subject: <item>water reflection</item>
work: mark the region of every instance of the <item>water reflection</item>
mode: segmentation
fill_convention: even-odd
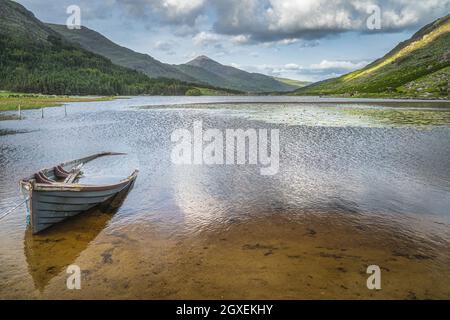
[[[73,217],[53,226],[39,234],[33,236],[31,228],[27,228],[24,238],[24,250],[29,271],[34,282],[35,288],[42,292],[50,281],[75,261],[80,255],[89,245],[105,228],[112,217],[121,207],[127,195],[133,186],[124,190],[111,200],[88,212]]]
[[[353,116],[369,118],[376,122],[383,124],[399,126],[413,126],[418,127],[437,126],[441,126],[450,124],[450,110],[446,109],[438,109],[432,108],[423,110],[419,109],[405,109],[397,108],[399,109],[389,108],[347,108],[342,111]]]
[[[391,116],[383,112],[392,107],[379,102],[366,105],[345,104],[283,103],[281,97],[273,98],[273,104],[261,103],[266,97],[252,98],[259,103],[249,104],[250,98],[230,98],[227,104],[191,105],[186,108],[161,106],[165,104],[200,102],[193,98],[174,98],[148,97],[96,104],[92,106],[69,106],[67,118],[60,110],[49,110],[44,120],[30,110],[22,121],[1,121],[0,128],[16,132],[26,130],[30,132],[0,136],[0,210],[20,201],[16,180],[50,164],[106,150],[126,152],[130,157],[108,158],[85,167],[85,182],[97,182],[126,176],[137,167],[141,170],[135,188],[115,216],[97,211],[74,219],[34,239],[26,233],[24,245],[24,213],[16,213],[0,223],[0,297],[34,297],[33,285],[46,292],[41,297],[61,294],[73,298],[66,290],[64,268],[73,263],[79,263],[90,272],[89,279],[77,297],[173,298],[230,298],[253,297],[262,298],[275,293],[281,298],[305,298],[305,291],[318,298],[327,286],[329,298],[366,296],[364,264],[379,262],[391,271],[391,290],[381,292],[387,297],[405,298],[412,287],[422,288],[414,293],[419,297],[447,297],[450,272],[448,260],[450,189],[450,125],[435,119],[423,125],[397,113],[394,118],[398,125],[375,119],[380,110],[383,119]],[[280,172],[274,176],[261,176],[257,166],[176,166],[171,161],[171,132],[181,128],[191,128],[195,120],[203,120],[204,129],[275,128],[280,130]],[[223,271],[228,269],[241,276],[233,284]],[[412,112],[417,103],[403,102],[407,108],[398,112]],[[361,108],[368,108],[376,115],[358,114]],[[133,108],[140,105],[154,105],[148,109]],[[132,239],[118,244],[116,234],[123,239]],[[359,111],[354,114],[346,112],[347,108]],[[305,281],[304,275],[310,275],[315,278]],[[347,282],[335,282],[347,276]],[[410,283],[412,277],[420,283]],[[246,104],[235,104],[240,99]],[[422,228],[422,223],[433,227]]]
[[[275,124],[339,127],[347,126],[368,127],[384,127],[388,125],[393,126],[428,127],[450,125],[450,109],[447,104],[430,103],[414,104],[415,107],[406,104],[392,103],[376,103],[362,104],[345,102],[339,104],[321,103],[317,104],[305,103],[293,103],[276,105],[272,104],[249,104],[245,103],[233,104],[193,104],[181,106],[164,106],[176,110],[201,110],[206,113],[219,113],[223,115]],[[141,109],[164,110],[157,106],[148,106]]]

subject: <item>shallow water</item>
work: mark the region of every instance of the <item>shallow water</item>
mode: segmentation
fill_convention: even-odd
[[[388,298],[401,299],[450,298],[450,104],[443,102],[381,101],[284,97],[138,97],[110,102],[68,104],[66,118],[63,108],[45,108],[43,120],[39,110],[23,111],[25,119],[0,121],[0,213],[20,201],[17,181],[41,168],[101,151],[127,152],[128,156],[99,159],[85,167],[83,181],[87,183],[105,183],[122,179],[137,168],[141,171],[135,185],[123,201],[65,222],[37,236],[32,236],[26,226],[25,212],[21,209],[0,222],[0,298],[349,298]],[[280,169],[276,176],[261,176],[257,165],[230,166],[177,166],[170,161],[172,146],[170,135],[177,128],[191,129],[195,120],[202,120],[204,129],[275,128],[280,130]],[[83,273],[81,291],[66,290],[66,267],[72,264],[79,265]],[[372,291],[366,288],[366,267],[373,264],[380,265],[382,272],[382,291]]]

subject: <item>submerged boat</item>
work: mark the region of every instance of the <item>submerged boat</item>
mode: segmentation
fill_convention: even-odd
[[[39,233],[47,228],[68,218],[89,210],[111,200],[118,194],[130,188],[133,184],[139,171],[135,170],[129,177],[114,184],[98,185],[79,184],[78,181],[81,174],[81,169],[84,164],[88,162],[104,156],[123,155],[123,153],[104,152],[87,157],[59,164],[53,167],[41,170],[29,177],[21,180],[20,184],[22,191],[27,197],[27,207],[30,217],[30,222],[33,234]]]

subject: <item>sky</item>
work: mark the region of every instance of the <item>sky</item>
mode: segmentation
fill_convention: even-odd
[[[400,42],[406,40],[424,25],[450,13],[450,0],[257,0],[17,0],[44,22],[65,24],[69,16],[66,9],[72,5],[79,5],[82,25],[97,31],[116,43],[142,53],[146,53],[163,62],[174,64],[184,63],[200,55],[205,55],[223,64],[230,65],[252,72],[257,72],[269,75],[307,81],[317,81],[341,75],[362,67],[385,54]]]

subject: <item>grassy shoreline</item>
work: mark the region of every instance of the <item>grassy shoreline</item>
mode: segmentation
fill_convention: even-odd
[[[110,101],[123,98],[119,96],[63,96],[38,94],[16,93],[5,91],[0,91],[0,112],[5,111],[17,111],[20,104],[21,110],[32,109],[37,109],[45,107],[58,107],[71,102],[87,102]],[[448,99],[438,98],[436,99],[420,97],[386,95],[380,94],[363,94],[351,96],[344,94],[335,94],[333,95],[325,95],[322,97],[334,98],[346,98],[350,99],[355,98],[384,99],[391,99],[400,100],[404,99],[411,100],[419,99],[424,101],[429,100],[439,100],[444,102],[449,101]],[[201,90],[199,96],[213,96],[217,94],[217,92],[208,90],[207,91]],[[298,95],[286,94],[292,96],[304,96],[302,95]]]
[[[408,100],[432,100],[449,101],[449,96],[424,95],[423,96],[419,95],[410,95],[398,93],[355,93],[351,94],[347,93],[326,93],[328,94],[318,92],[314,94],[315,93],[304,93],[300,93],[290,94],[288,95],[301,97],[310,96],[318,96],[326,98],[346,98],[350,99],[354,98],[359,99],[357,98],[370,99],[385,99]]]
[[[0,111],[11,111],[18,110],[19,105],[22,110],[31,109],[36,109],[44,107],[56,107],[61,106],[65,103],[74,102],[84,102],[107,101],[115,100],[118,97],[108,96],[66,96],[48,95],[38,94],[16,93],[4,91],[0,91]]]

